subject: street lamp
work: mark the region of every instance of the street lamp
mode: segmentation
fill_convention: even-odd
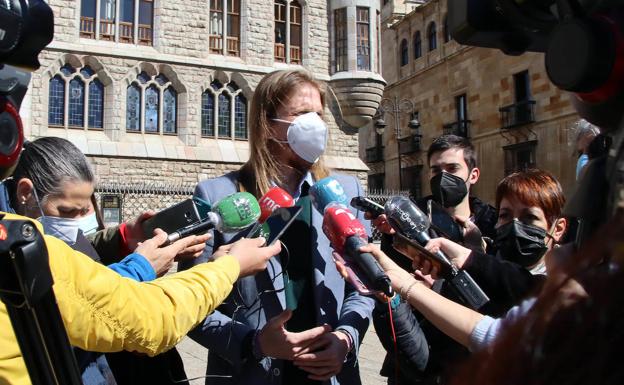
[[[396,95],[392,98],[382,98],[379,109],[379,116],[374,122],[376,134],[382,135],[387,125],[384,118],[386,113],[390,114],[393,118],[395,125],[395,132],[397,144],[397,155],[399,174],[399,190],[402,190],[402,177],[401,156],[400,143],[399,139],[400,135],[400,126],[399,124],[401,113],[411,113],[411,119],[407,126],[413,130],[417,130],[420,126],[420,122],[418,121],[413,102],[408,99],[400,99]]]

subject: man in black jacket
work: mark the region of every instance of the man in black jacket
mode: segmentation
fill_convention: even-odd
[[[470,189],[478,180],[480,174],[474,148],[468,139],[452,135],[446,135],[435,139],[427,151],[432,195],[416,201],[417,205],[428,215],[436,205],[451,225],[442,221],[436,225],[443,230],[456,224],[461,235],[453,240],[470,248],[476,253],[483,253],[482,258],[471,258],[474,262],[464,267],[490,296],[490,302],[480,310],[488,315],[499,316],[518,302],[532,290],[537,280],[532,277],[529,271],[518,265],[503,261],[494,256],[495,252],[493,245],[497,215],[495,208],[469,195]],[[388,384],[395,384],[397,372],[400,384],[440,384],[451,366],[468,354],[467,350],[438,330],[397,296],[391,303],[394,328],[396,335],[396,354],[390,327],[388,304],[379,302],[373,314],[374,325],[382,344],[387,351],[381,374],[388,377]],[[383,234],[381,249],[403,268],[412,272],[411,261],[392,248],[392,235]],[[451,300],[462,303],[454,291],[442,279],[433,283],[433,289]],[[385,218],[381,217],[373,222],[383,231]],[[433,231],[431,237],[441,236]],[[432,214],[434,226],[437,217]],[[395,365],[397,355],[399,364]],[[492,254],[486,256],[485,251]]]

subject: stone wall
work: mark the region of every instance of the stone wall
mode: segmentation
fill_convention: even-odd
[[[414,165],[424,165],[421,180],[423,194],[429,194],[428,172],[426,150],[433,140],[443,134],[443,125],[457,121],[456,97],[463,94],[467,96],[467,117],[470,121],[469,136],[475,147],[480,161],[481,177],[473,192],[489,202],[493,202],[496,185],[505,172],[504,146],[536,140],[536,165],[553,173],[568,193],[574,185],[575,159],[572,155],[573,133],[569,128],[578,117],[568,99],[568,95],[553,86],[547,78],[542,54],[528,53],[518,57],[504,55],[498,50],[462,46],[454,41],[443,43],[443,20],[446,13],[446,1],[433,0],[408,14],[389,28],[382,29],[382,39],[385,45],[383,61],[384,77],[393,78],[383,96],[405,98],[413,102],[421,123],[422,151],[402,158],[403,169]],[[536,102],[535,111],[536,122],[509,130],[501,130],[502,123],[499,108],[514,103],[514,74],[525,70],[529,73],[531,97]],[[396,189],[398,185],[397,148],[394,130],[395,124],[392,115],[386,114],[385,121],[387,126],[383,137],[386,187]],[[360,154],[375,144],[373,126],[369,125],[360,135]],[[428,53],[427,27],[432,20],[437,24],[437,50]],[[398,68],[399,43],[402,38],[408,39],[409,61],[407,65]],[[413,33],[421,30],[423,55],[416,60],[413,54]],[[408,135],[409,114],[403,113],[399,124],[404,136]],[[370,167],[377,172],[384,171],[376,163]]]
[[[177,160],[141,159],[120,157],[89,156],[92,165],[97,179],[97,183],[101,185],[117,184],[121,186],[126,185],[147,184],[174,186],[192,186],[205,179],[214,178],[238,169],[239,165],[230,163],[196,162]],[[365,171],[346,171],[345,173],[355,176],[363,182],[363,187],[366,188],[366,181],[367,175]]]
[[[201,94],[215,78],[223,84],[234,81],[250,103],[256,85],[265,74],[274,70],[302,67],[273,62],[273,3],[260,0],[241,0],[241,57],[208,54],[208,2],[195,0],[172,3],[159,0],[154,1],[154,45],[146,46],[83,38],[79,36],[80,14],[80,0],[51,0],[50,4],[55,14],[55,40],[40,56],[41,68],[35,73],[22,110],[28,137],[57,136],[69,139],[95,161],[98,177],[109,180],[141,178],[151,180],[178,178],[184,181],[196,181],[237,168],[248,159],[248,142],[244,140],[201,138]],[[66,62],[77,68],[87,64],[94,69],[105,87],[104,126],[103,130],[90,130],[48,127],[48,82]],[[177,92],[178,130],[177,135],[126,133],[126,89],[141,70],[166,74]],[[303,66],[324,82],[329,80],[329,49],[327,2],[319,0],[303,1]],[[328,92],[325,118],[330,129],[327,162],[330,167],[348,171],[366,178],[366,167],[358,156],[358,137],[342,125],[336,99]]]

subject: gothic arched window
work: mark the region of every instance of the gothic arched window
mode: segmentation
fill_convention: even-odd
[[[160,133],[169,134],[173,134],[177,133],[177,93],[170,81],[165,75],[161,74],[151,76],[144,72],[140,72],[127,89],[126,116],[126,131],[131,132]]]
[[[104,93],[105,89],[95,72],[88,66],[84,66],[78,71],[67,63],[59,71],[49,82],[48,107],[48,124],[52,126],[70,128],[90,128],[99,129],[103,128]]]
[[[211,83],[209,88],[204,91],[202,95],[201,110],[201,137],[213,138],[248,139],[247,116],[247,100],[237,85],[233,82],[229,82],[225,86],[216,80]]]

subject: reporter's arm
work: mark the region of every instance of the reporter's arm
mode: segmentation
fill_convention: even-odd
[[[407,286],[401,285],[408,288],[404,294],[407,302],[417,310],[435,326],[444,333],[466,347],[470,345],[470,337],[474,329],[484,316],[481,314],[447,299],[415,280]]]
[[[99,255],[104,265],[108,265],[119,262],[123,259],[123,256],[130,254],[121,252],[123,241],[119,228],[121,226],[113,226],[96,232],[96,233],[86,236]]]
[[[46,237],[52,271],[55,281],[54,288],[61,313],[72,344],[86,350],[108,352],[124,350],[135,351],[155,355],[172,347],[208,314],[226,298],[238,276],[240,267],[236,259],[231,256],[225,256],[212,263],[203,264],[187,271],[147,283],[138,283],[120,276],[111,270],[72,250],[62,242],[52,237]]]
[[[372,253],[390,278],[394,290],[413,307],[417,310],[435,326],[450,337],[465,346],[469,346],[470,335],[477,324],[484,316],[470,309],[449,300],[427,287],[401,268],[395,263],[377,247],[370,244],[361,248],[360,251]]]
[[[108,265],[107,267],[121,275],[123,277],[129,278],[139,282],[150,281],[156,279],[156,272],[150,263],[145,257],[138,253],[133,253],[125,257],[121,262]]]

